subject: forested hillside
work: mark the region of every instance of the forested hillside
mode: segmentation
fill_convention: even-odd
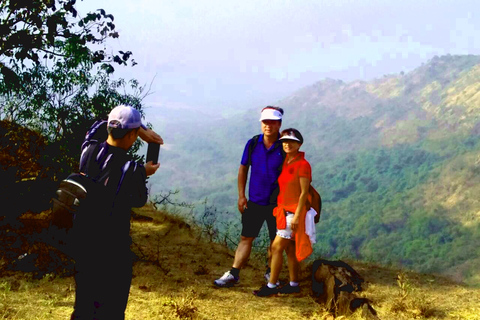
[[[480,56],[445,56],[434,58],[411,72],[385,76],[370,82],[357,81],[348,83],[327,79],[307,87],[276,103],[285,109],[283,128],[294,126],[299,129],[305,137],[304,149],[313,169],[314,184],[322,193],[324,206],[315,248],[317,254],[329,258],[352,258],[414,269],[418,271],[447,273],[459,279],[480,283],[480,276],[474,267],[480,262],[480,205],[478,196],[480,192]],[[258,120],[260,106],[235,117],[195,124],[191,122],[164,124],[163,129],[167,147],[161,156],[163,172],[151,182],[156,190],[180,189],[180,198],[192,202],[205,200],[217,207],[219,226],[227,221],[237,222],[236,201],[236,174],[245,142],[260,131]]]

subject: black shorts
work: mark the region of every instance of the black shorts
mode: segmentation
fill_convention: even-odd
[[[262,226],[265,221],[267,222],[267,226],[270,239],[272,242],[275,238],[276,234],[276,220],[273,214],[273,210],[275,207],[275,205],[270,205],[264,206],[256,204],[248,200],[247,207],[242,215],[242,231],[241,235],[245,237],[252,237],[256,238],[259,234]]]

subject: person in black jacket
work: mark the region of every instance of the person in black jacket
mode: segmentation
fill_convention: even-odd
[[[70,235],[75,261],[75,273],[76,293],[74,309],[70,319],[123,319],[128,299],[132,275],[133,254],[130,250],[131,239],[129,234],[131,207],[142,207],[147,200],[146,178],[156,172],[160,165],[149,162],[143,165],[133,160],[126,154],[138,137],[147,142],[163,143],[162,138],[152,130],[148,129],[142,124],[140,113],[132,107],[121,105],[114,108],[110,113],[107,121],[97,121],[86,134],[80,159],[80,172],[104,186],[94,195],[88,194],[89,204],[78,213]],[[105,134],[106,129],[109,137],[104,141],[99,138]]]

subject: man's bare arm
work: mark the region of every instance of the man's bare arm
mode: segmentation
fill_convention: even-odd
[[[250,166],[240,165],[238,173],[238,196],[239,194],[238,201],[238,210],[243,214],[244,211],[247,206],[247,199],[245,194],[247,179],[249,167]]]

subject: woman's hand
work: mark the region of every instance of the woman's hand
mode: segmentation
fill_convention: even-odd
[[[291,221],[291,228],[292,232],[294,232],[298,229],[299,221],[299,214],[295,214]]]

